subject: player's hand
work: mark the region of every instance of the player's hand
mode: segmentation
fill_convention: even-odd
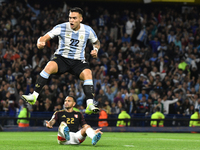
[[[96,50],[92,50],[90,54],[91,54],[93,58],[97,58],[97,51]]]
[[[102,128],[99,128],[94,131],[96,135],[98,133],[104,134],[103,133],[102,131],[101,133]]]
[[[46,123],[46,127],[49,128],[53,128],[47,120]]]
[[[45,45],[45,42],[38,42],[37,45],[38,49],[43,49]]]
[[[45,42],[41,42],[40,39],[40,37],[37,42],[37,45],[38,49],[43,49],[46,44]]]

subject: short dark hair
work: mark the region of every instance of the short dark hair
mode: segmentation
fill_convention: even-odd
[[[83,16],[83,10],[82,9],[78,7],[73,7],[75,8],[71,8],[70,11],[71,12],[77,12]]]
[[[76,102],[76,98],[73,96],[70,95],[66,97],[65,99],[68,97],[69,97],[73,98],[74,102]]]

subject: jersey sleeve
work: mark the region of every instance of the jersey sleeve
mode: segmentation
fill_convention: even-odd
[[[61,31],[61,27],[62,26],[58,25],[56,26],[51,30],[47,33],[51,38],[55,38],[53,37],[60,35]]]
[[[96,34],[92,28],[90,28],[90,31],[89,38],[92,43],[95,43],[98,39]]]
[[[58,112],[56,111],[53,115],[51,119],[51,120],[54,119],[57,121],[58,119]]]
[[[86,124],[85,118],[84,117],[82,113],[80,113],[80,124],[81,128],[84,124]]]

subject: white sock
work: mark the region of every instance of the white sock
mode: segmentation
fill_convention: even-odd
[[[92,128],[88,128],[86,131],[87,136],[91,138],[92,140],[95,135],[95,133],[93,129]]]
[[[87,106],[92,103],[93,105],[93,99],[88,99],[87,102]]]
[[[40,94],[35,91],[33,93],[33,95],[35,95],[37,100],[38,97],[39,95]]]

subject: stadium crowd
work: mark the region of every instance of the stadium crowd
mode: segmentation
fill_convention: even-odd
[[[196,7],[191,7],[181,10],[174,7],[163,7],[150,10],[152,11],[145,10],[142,6],[135,9],[124,8],[119,10],[110,11],[106,7],[100,6],[93,10],[88,6],[83,6],[84,14],[84,23],[90,25],[96,33],[101,43],[101,47],[98,53],[98,59],[93,59],[89,53],[92,48],[92,44],[88,44],[86,48],[86,59],[89,63],[94,77],[95,97],[95,101],[98,106],[106,109],[107,114],[119,114],[123,107],[129,114],[135,113],[153,114],[158,106],[164,114],[176,114],[189,115],[193,114],[195,108],[200,108],[200,79],[199,75],[200,59],[200,24],[199,11]],[[18,114],[24,104],[23,100],[20,98],[22,94],[28,94],[33,92],[37,76],[51,58],[58,45],[57,39],[51,40],[43,50],[38,50],[36,46],[37,39],[51,29],[55,25],[67,21],[68,17],[68,12],[71,6],[64,3],[59,7],[54,8],[51,4],[41,7],[40,3],[30,3],[26,0],[21,2],[13,1],[9,3],[3,2],[0,6],[0,111],[10,116]],[[68,95],[74,95],[77,99],[77,108],[84,113],[85,106],[85,102],[82,86],[83,82],[79,80],[69,73],[60,75],[52,75],[48,83],[44,88],[35,105],[29,107],[30,111],[52,112],[63,108],[63,104],[64,98]]]

